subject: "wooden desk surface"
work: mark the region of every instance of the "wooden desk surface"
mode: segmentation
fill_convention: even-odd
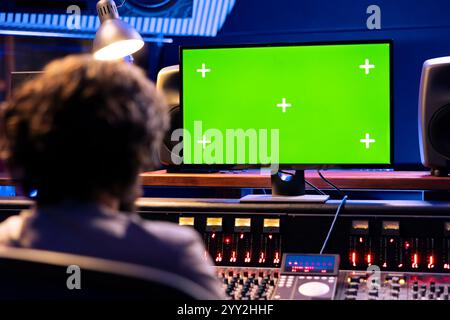
[[[341,188],[348,189],[379,189],[412,190],[450,190],[450,177],[436,177],[432,176],[427,172],[415,171],[323,171],[324,176]],[[142,185],[147,186],[193,187],[222,187],[245,188],[270,188],[271,184],[270,180],[270,176],[268,172],[253,171],[218,173],[168,173],[164,170],[142,173]],[[306,179],[321,189],[330,187],[322,181],[315,171],[306,171]],[[5,174],[0,174],[0,185],[12,185],[11,179]]]
[[[408,190],[450,190],[450,177],[435,177],[430,175],[429,172],[417,171],[322,171],[323,175],[340,188],[349,189],[385,189]],[[188,186],[197,187],[225,187],[248,188],[271,188],[270,176],[268,172],[251,171],[223,173],[167,173],[163,170],[141,174],[143,185],[148,186],[173,186],[184,187]],[[306,171],[305,176],[308,181],[320,188],[330,188],[318,175],[315,171]]]

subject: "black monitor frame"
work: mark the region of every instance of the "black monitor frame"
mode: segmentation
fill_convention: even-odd
[[[394,167],[394,131],[393,127],[394,123],[394,97],[393,92],[394,88],[393,81],[393,39],[378,39],[376,40],[359,40],[337,41],[303,42],[259,44],[235,44],[212,46],[179,46],[180,86],[180,106],[181,124],[184,129],[183,98],[183,50],[196,49],[210,49],[233,48],[279,47],[298,46],[340,45],[363,44],[388,44],[389,46],[390,100],[390,157],[389,164],[341,164],[337,163],[331,164],[278,164],[279,170],[295,170],[318,169],[386,169]],[[170,166],[169,169],[192,171],[207,171],[230,170],[259,169],[262,168],[267,168],[271,165],[263,164],[187,164],[183,163],[180,165]]]

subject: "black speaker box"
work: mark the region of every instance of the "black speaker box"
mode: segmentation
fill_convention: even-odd
[[[172,149],[179,141],[172,141],[171,137],[174,130],[182,128],[180,109],[180,82],[179,65],[174,65],[172,66],[166,67],[160,70],[157,77],[156,87],[158,91],[162,93],[166,100],[167,105],[170,118],[170,128],[164,138],[160,153],[160,160],[163,165],[169,165],[180,164],[182,160],[179,155],[172,153]]]
[[[448,175],[450,167],[450,57],[442,57],[428,60],[424,62],[421,76],[419,98],[419,134],[421,157],[423,165],[431,169],[432,174],[438,176],[443,176]]]

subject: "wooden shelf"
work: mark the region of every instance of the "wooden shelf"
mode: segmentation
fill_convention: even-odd
[[[322,171],[325,177],[342,189],[380,189],[403,190],[450,190],[450,177],[435,177],[430,175],[429,172],[417,171],[341,171]],[[268,172],[261,173],[257,170],[253,171],[217,173],[170,173],[163,170],[141,174],[143,186],[162,186],[185,187],[224,187],[247,188],[271,188],[270,175]],[[320,188],[330,188],[318,175],[316,171],[306,171],[305,178],[310,182]]]
[[[346,171],[321,171],[328,179],[339,187],[345,189],[373,189],[408,190],[450,190],[450,177],[437,177],[431,176],[428,172],[418,171]],[[239,188],[271,188],[270,176],[268,172],[253,171],[233,172],[205,173],[168,173],[164,170],[149,172],[141,174],[142,184],[145,186],[152,186],[159,187],[163,186],[176,187],[216,187]],[[316,171],[306,171],[306,179],[315,185],[320,188],[330,188],[317,174]],[[12,185],[13,183],[9,177],[4,174],[0,174],[0,185]]]

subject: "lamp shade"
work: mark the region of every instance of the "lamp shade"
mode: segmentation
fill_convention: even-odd
[[[127,57],[141,49],[144,45],[143,39],[137,31],[119,18],[118,11],[114,0],[100,0],[97,4],[97,11],[101,24],[96,34],[93,45],[94,58],[98,60],[116,60]]]
[[[102,23],[97,32],[93,44],[94,58],[100,60],[115,60],[123,58],[136,52],[144,46],[144,41],[138,32],[120,19],[108,19]]]

